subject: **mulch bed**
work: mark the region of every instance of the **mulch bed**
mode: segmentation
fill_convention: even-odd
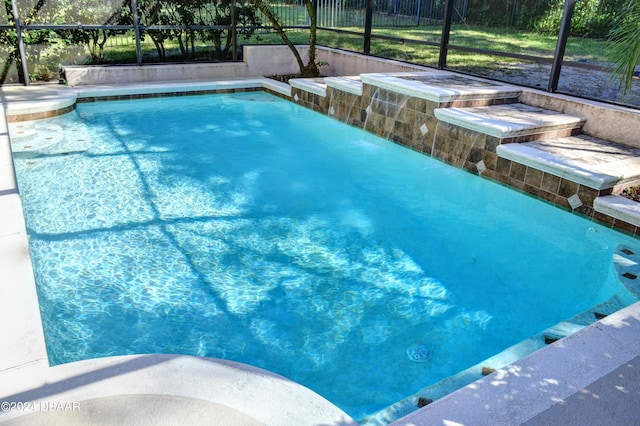
[[[283,75],[275,75],[267,76],[267,78],[276,80],[277,81],[285,83],[288,83],[289,80],[295,78],[301,78],[301,74],[287,74]]]
[[[621,194],[623,196],[634,201],[639,202],[640,202],[640,186],[633,186],[635,187],[630,187],[625,189]]]

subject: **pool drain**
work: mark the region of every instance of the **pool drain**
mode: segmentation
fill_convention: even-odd
[[[431,357],[431,352],[425,344],[421,343],[414,346],[410,347],[406,350],[407,355],[411,361],[418,362],[424,362],[428,361]]]

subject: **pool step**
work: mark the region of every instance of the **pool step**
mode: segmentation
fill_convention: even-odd
[[[522,91],[520,88],[503,83],[489,81],[479,78],[457,75],[447,71],[433,71],[413,72],[379,73],[366,73],[355,76],[348,76],[317,78],[299,78],[288,80],[291,87],[323,97],[327,97],[327,87],[362,97],[364,84],[413,97],[435,102],[444,107],[455,105],[489,105],[507,103],[516,103]]]
[[[359,96],[362,96],[363,92],[363,84],[359,76],[345,76],[341,77],[327,77],[323,80],[327,86],[344,92]]]
[[[593,207],[595,211],[622,221],[631,224],[640,228],[640,203],[619,195],[611,194],[613,195],[601,196],[596,198],[593,203]]]
[[[321,97],[326,97],[327,86],[323,78],[295,78],[289,80],[289,85],[294,88],[317,95]],[[298,101],[295,97],[298,94],[294,94],[294,99],[294,100]]]
[[[519,103],[510,104],[484,106],[465,108],[439,108],[435,110],[435,115],[438,120],[500,139],[500,143],[524,142],[550,138],[564,137],[579,134],[586,119],[581,117]]]
[[[436,71],[431,70],[422,72],[370,73],[361,74],[360,79],[365,83],[375,87],[437,103],[442,106],[457,106],[461,104],[468,106],[490,105],[517,102],[522,90],[518,87],[507,84],[469,76],[458,75],[448,71]]]
[[[608,189],[627,184],[632,184],[640,180],[640,149],[634,148],[585,135],[575,136],[551,139],[515,144],[505,144],[495,147],[498,156],[566,179],[594,189],[601,190]]]
[[[623,245],[619,245],[614,253],[613,260],[615,270],[620,280],[625,286],[630,293],[636,297],[640,298],[640,253],[636,253],[635,249]]]
[[[559,340],[594,324],[602,317],[615,312],[632,303],[628,300],[621,300],[617,295],[613,297],[547,329],[524,340],[481,362],[429,386],[425,387],[415,394],[405,398],[369,416],[358,420],[362,426],[377,426],[391,423],[395,420],[412,412],[419,408],[418,401],[422,398],[435,401],[493,372],[501,374],[498,370],[505,369],[511,364],[523,358],[555,341]],[[625,248],[621,245],[620,250]]]
[[[592,208],[597,212],[636,226],[640,226],[640,203],[631,200],[619,195],[626,187],[640,185],[640,149],[585,135],[574,136],[521,143],[502,144],[495,147],[498,156],[596,190],[602,194],[594,199]]]

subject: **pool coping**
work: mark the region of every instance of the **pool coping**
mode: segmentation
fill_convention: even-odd
[[[493,82],[470,76],[464,76],[465,80],[478,82],[487,86],[475,87],[470,90],[462,87],[448,88],[425,81],[415,80],[416,76],[434,79],[455,77],[457,75],[449,71],[436,71],[430,70],[421,72],[369,73],[360,74],[360,80],[364,83],[377,87],[389,90],[409,96],[413,96],[438,103],[466,100],[493,99],[502,99],[517,98],[522,89],[516,86],[505,83]]]
[[[151,355],[105,358],[49,368],[28,245],[27,236],[12,161],[6,120],[2,115],[0,142],[0,269],[8,280],[0,285],[0,320],[5,328],[5,335],[0,344],[0,375],[3,385],[0,401],[37,397],[39,401],[111,396],[125,389],[120,387],[121,374],[104,375],[104,369],[117,372],[130,362],[140,367],[126,373],[127,383],[146,382],[150,386],[140,391],[225,402],[194,387],[193,392],[176,393],[171,383],[163,382],[166,386],[151,387],[164,375],[166,365],[176,369],[178,388],[183,389],[203,374],[201,361],[224,367],[227,362],[187,356]],[[473,383],[434,402],[392,423],[398,425],[443,424],[447,422],[474,424],[511,424],[532,421],[546,411],[562,406],[573,407],[568,401],[582,391],[640,358],[640,301]],[[278,424],[270,415],[280,413],[282,419],[292,419],[282,407],[286,402],[274,400],[276,394],[285,395],[284,400],[293,400],[298,391],[310,398],[304,399],[307,404],[319,403],[325,410],[307,412],[307,416],[298,418],[295,424],[356,424],[321,396],[310,397],[302,386],[265,388],[265,393],[246,393],[246,387],[239,386],[249,380],[249,389],[262,386],[261,378],[272,374],[245,366],[257,375],[255,382],[234,371],[221,385],[242,400],[242,411],[252,410],[256,398],[272,402],[266,405],[255,404],[257,412],[248,412],[251,417],[264,420],[269,424]],[[7,90],[0,90],[6,114],[25,110],[30,102],[40,114],[44,106],[28,99],[43,90],[59,90],[65,94],[59,104],[48,94],[43,102],[64,109],[69,96],[90,97],[96,93],[126,95],[135,94],[136,88],[148,87],[154,93],[170,93],[172,89],[206,90],[198,82],[163,83],[111,87],[95,87],[16,90],[13,95]],[[16,417],[19,413],[0,411],[0,420]],[[207,377],[217,383],[215,367]],[[583,414],[577,410],[573,418],[580,419]],[[272,83],[257,79],[260,86]],[[205,87],[214,87],[215,83],[206,81]],[[278,383],[288,383],[284,378],[278,378]],[[236,79],[238,86],[247,84]],[[212,386],[209,381],[202,386]]]

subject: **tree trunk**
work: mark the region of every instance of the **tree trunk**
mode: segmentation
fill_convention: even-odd
[[[276,32],[293,53],[300,70],[300,74],[305,77],[318,77],[319,71],[315,59],[316,23],[316,19],[311,0],[304,0],[306,8],[311,19],[309,54],[309,62],[305,65],[300,54],[295,46],[288,37],[283,27],[278,20],[277,16],[273,12],[265,0],[252,0],[253,4],[266,16]]]
[[[317,24],[316,8],[315,10],[312,0],[304,0],[305,6],[310,17],[309,40],[309,53],[308,62],[301,74],[304,76],[315,77],[320,75],[316,59]]]

